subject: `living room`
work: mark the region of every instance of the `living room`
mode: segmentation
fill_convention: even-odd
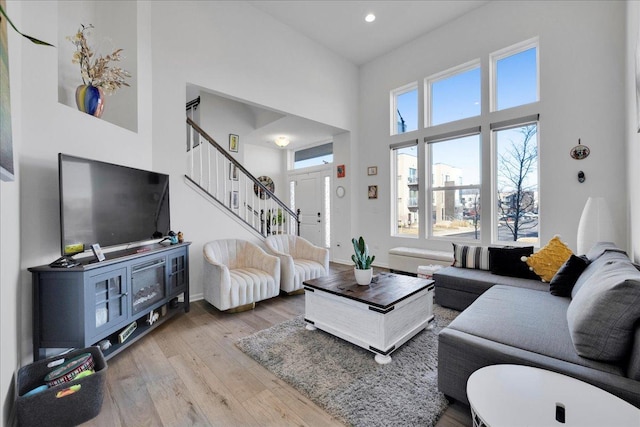
[[[8,420],[12,405],[12,382],[16,369],[32,361],[31,334],[31,277],[26,268],[51,262],[59,256],[59,227],[57,173],[57,153],[61,152],[170,174],[172,226],[183,231],[191,246],[191,281],[193,301],[202,297],[202,246],[209,240],[251,235],[185,185],[184,120],[185,87],[189,83],[248,102],[297,115],[348,131],[334,147],[334,164],[346,164],[345,197],[332,199],[334,212],[349,220],[332,222],[332,242],[339,236],[365,236],[376,256],[376,265],[388,268],[388,250],[399,245],[450,251],[450,241],[420,237],[412,240],[391,235],[389,145],[411,139],[424,139],[421,128],[410,135],[389,136],[389,93],[396,88],[478,58],[486,64],[491,53],[534,37],[540,37],[540,100],[534,108],[540,116],[540,246],[557,234],[575,249],[578,220],[588,196],[606,196],[620,235],[616,243],[638,261],[640,234],[634,220],[639,214],[637,161],[639,157],[635,77],[640,7],[636,1],[501,2],[492,0],[465,15],[386,54],[358,67],[246,2],[181,2],[179,7],[170,2],[139,2],[135,4],[138,44],[138,123],[136,132],[91,117],[58,102],[58,50],[29,44],[13,31],[8,30],[15,181],[1,183],[1,315],[3,424]],[[59,45],[78,28],[61,28],[58,1],[7,1],[7,13],[22,32]],[[591,155],[578,163],[568,155],[579,139],[591,149]],[[351,248],[347,244],[330,248],[333,262],[349,263]],[[378,199],[369,200],[366,186],[378,184]],[[367,176],[367,166],[379,168],[374,178]],[[584,184],[575,178],[580,169],[587,175]],[[479,243],[488,245],[491,237],[487,232]],[[483,156],[490,157],[489,146],[483,146]],[[483,78],[483,90],[488,88],[488,78]]]

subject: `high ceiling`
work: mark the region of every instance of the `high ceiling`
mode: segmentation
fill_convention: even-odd
[[[356,65],[362,65],[403,45],[487,3],[486,0],[367,1],[309,0],[261,1],[247,1],[251,5]],[[291,141],[287,149],[295,149],[329,141],[342,130],[293,115],[282,115],[272,120],[268,120],[243,139],[245,143],[262,145],[271,144],[277,135],[287,136]],[[254,115],[267,114],[268,107],[246,106],[254,110]],[[377,16],[373,23],[365,22],[364,17],[372,12]],[[186,99],[193,99],[195,95]]]
[[[451,21],[485,4],[488,0],[433,0],[411,1],[339,1],[325,0],[289,1],[249,1],[250,4],[357,65],[361,65]],[[372,23],[365,22],[364,17],[370,13],[375,14],[376,18]]]

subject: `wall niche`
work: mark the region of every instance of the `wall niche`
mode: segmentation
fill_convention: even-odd
[[[85,114],[77,109],[75,97],[76,89],[82,82],[79,65],[71,62],[76,48],[67,38],[76,34],[82,24],[86,26],[93,25],[88,38],[88,44],[96,56],[105,56],[117,49],[123,49],[120,62],[110,62],[128,71],[132,77],[125,79],[130,86],[123,86],[112,94],[105,96],[103,113],[101,119],[134,132],[138,131],[138,116],[137,77],[138,71],[137,56],[137,2],[123,1],[94,2],[58,1],[58,38],[57,42],[58,58],[58,102],[74,109],[80,114]]]

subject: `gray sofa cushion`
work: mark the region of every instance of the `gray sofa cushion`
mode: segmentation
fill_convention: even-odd
[[[548,285],[539,280],[532,280],[506,276],[497,275],[488,271],[458,268],[456,267],[447,267],[434,272],[434,278],[436,285],[436,295],[438,288],[446,288],[480,295],[496,284],[501,284],[521,288],[525,288],[534,289],[542,291],[548,291]]]
[[[574,298],[577,294],[583,285],[585,283],[589,281],[591,277],[598,273],[602,267],[612,260],[628,261],[629,260],[625,253],[611,250],[606,250],[594,258],[589,258],[589,253],[587,257],[591,262],[577,280],[571,292],[571,297]]]
[[[628,377],[638,381],[640,381],[640,321],[635,329],[633,345],[628,365],[627,374]]]
[[[496,285],[487,291],[447,326],[453,329],[498,343],[599,370],[624,376],[624,369],[618,365],[600,362],[581,357],[575,351],[567,325],[566,311],[571,301],[565,297],[556,297],[547,292],[537,292],[530,289],[515,288],[510,286]]]
[[[573,298],[566,313],[569,329],[575,350],[581,356],[604,361],[620,361],[626,358],[630,353],[633,342],[636,324],[640,318],[640,273],[624,254],[612,252],[606,252],[591,264],[583,274],[588,273],[593,265],[598,268],[584,280],[579,279],[582,283],[577,293],[573,293]]]

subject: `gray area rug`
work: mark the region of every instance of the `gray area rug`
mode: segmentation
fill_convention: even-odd
[[[293,319],[241,339],[236,344],[239,348],[277,376],[291,385],[345,424],[356,426],[433,426],[449,404],[437,387],[437,333],[457,316],[458,312],[434,305],[434,328],[421,331],[411,340],[392,353],[392,362],[386,365],[379,365],[374,360],[374,354],[319,330],[307,332],[302,315]]]

